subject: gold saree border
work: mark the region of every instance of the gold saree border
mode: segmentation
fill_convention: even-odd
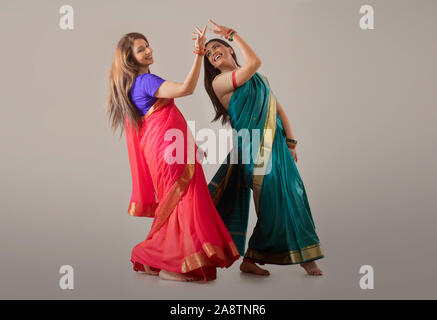
[[[166,207],[168,201],[167,197],[161,202],[165,202],[162,205],[157,203],[147,204],[131,201],[128,208],[128,214],[132,216],[143,217],[155,217],[156,212],[161,209],[162,206]],[[150,115],[164,107],[170,104],[172,99],[158,99],[154,105],[150,108],[142,118],[142,121],[146,120]],[[177,182],[184,183],[187,177],[182,175]],[[177,186],[173,186],[170,190],[177,189]],[[183,174],[187,174],[184,169]],[[188,170],[188,174],[192,171]],[[181,179],[182,177],[182,181],[179,181]]]
[[[182,262],[181,269],[182,273],[186,273],[203,267],[207,267],[214,266],[214,262],[210,258],[215,255],[221,260],[225,262],[226,267],[231,265],[234,260],[240,256],[237,248],[233,241],[230,241],[226,246],[231,250],[233,257],[231,257],[223,251],[224,250],[220,247],[207,242],[202,245],[202,250],[200,251],[185,257]]]
[[[190,184],[195,171],[195,160],[186,164],[181,174],[160,202],[155,211],[155,220],[149,235],[150,236],[161,228],[184,194]],[[156,102],[147,112],[142,118],[145,120],[157,111],[169,105],[173,102],[173,99],[169,99],[160,98]],[[187,139],[192,140],[192,137],[188,133]]]
[[[154,217],[155,215],[155,211],[158,206],[158,203],[147,204],[131,201],[129,205],[128,212],[129,215],[139,217]]]
[[[253,194],[255,205],[256,213],[258,217],[259,210],[259,200],[261,192],[263,181],[268,163],[270,161],[273,143],[276,131],[276,116],[277,110],[276,98],[269,88],[269,99],[267,115],[263,133],[263,138],[260,146],[255,164],[254,170],[255,170],[256,164],[259,163],[259,159],[261,154],[263,155],[265,163],[260,174],[253,175]],[[268,88],[269,86],[265,77],[261,77]],[[266,136],[266,132],[270,129],[272,134]]]
[[[218,187],[220,186],[216,183],[212,181],[209,183],[216,187]]]
[[[177,179],[159,204],[158,208],[156,210],[156,221],[152,228],[151,232],[152,234],[159,230],[165,222],[180,200],[186,191],[191,181],[195,171],[195,164],[186,164],[179,178]]]
[[[267,114],[263,132],[263,138],[260,145],[255,163],[255,167],[258,162],[261,154],[264,156],[266,163],[263,168],[264,170],[261,174],[253,175],[253,187],[252,187],[257,216],[258,214],[258,207],[261,190],[266,168],[268,163],[270,160],[273,143],[276,130],[276,98],[270,89],[267,79],[263,76],[261,76],[265,84],[269,89],[269,98]],[[221,180],[219,184],[213,183],[216,188],[213,193],[212,198],[215,205],[218,203],[222,196],[223,192],[227,185],[233,166],[234,165],[230,164],[227,172],[225,178]],[[267,129],[270,129],[272,133],[271,136],[266,136]]]
[[[245,257],[260,261],[265,263],[276,264],[295,264],[317,259],[323,257],[323,253],[321,248],[320,243],[312,245],[296,250],[287,252],[277,253],[262,252],[252,249],[248,249],[245,255]]]
[[[172,99],[160,98],[155,103],[146,113],[143,117],[143,121],[144,120],[146,119],[156,111],[166,106],[170,103]]]
[[[211,182],[216,188],[213,193],[212,198],[213,202],[217,207],[217,205],[221,198],[225,189],[228,184],[229,179],[234,165],[230,163],[226,174],[224,178],[220,181],[219,185],[218,185],[215,183]]]

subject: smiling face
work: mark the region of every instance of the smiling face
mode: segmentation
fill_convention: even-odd
[[[216,41],[212,41],[206,45],[206,56],[211,65],[218,69],[222,71],[229,68],[233,69],[237,66],[235,61],[232,56],[233,51],[231,47],[227,47],[221,43]]]
[[[143,70],[148,70],[149,66],[154,62],[152,54],[152,49],[147,42],[143,39],[139,38],[134,40],[133,48],[133,55],[137,62]]]

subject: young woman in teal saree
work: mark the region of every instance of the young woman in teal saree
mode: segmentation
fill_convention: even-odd
[[[235,40],[242,53],[246,63],[240,67],[237,62],[233,49],[227,42],[220,39],[212,39],[206,44],[205,67],[205,87],[213,103],[216,113],[214,120],[221,119],[223,123],[229,122],[234,130],[234,147],[209,184],[209,189],[217,209],[244,259],[240,267],[240,271],[262,275],[269,275],[268,271],[255,264],[299,264],[311,275],[322,275],[322,271],[314,261],[324,257],[316,231],[304,185],[296,166],[296,145],[287,116],[271,90],[267,78],[256,72],[262,62],[243,39],[234,30],[221,26],[210,20],[213,25],[213,31],[230,41]],[[253,192],[257,222],[245,253],[245,247],[251,189]]]

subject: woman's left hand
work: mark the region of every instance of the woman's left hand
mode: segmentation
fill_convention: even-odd
[[[295,162],[297,162],[297,155],[295,146],[294,148],[290,148],[289,146],[289,149]]]
[[[209,19],[209,21],[213,26],[214,28],[212,30],[214,33],[223,37],[227,36],[226,35],[231,29],[227,27],[219,25],[211,19]]]
[[[196,51],[202,51],[205,49],[205,45],[206,39],[205,35],[207,27],[206,25],[202,32],[198,27],[194,27],[196,28],[196,32],[192,32],[194,33],[192,34],[196,36],[196,38],[192,38],[192,40],[196,40],[196,41],[194,46]]]

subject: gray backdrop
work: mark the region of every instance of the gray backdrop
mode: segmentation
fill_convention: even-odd
[[[74,30],[61,30],[59,9],[65,1],[21,1],[3,0],[0,5],[1,71],[1,222],[0,227],[1,247],[0,298],[111,299],[263,299],[377,299],[436,298],[436,240],[435,189],[437,174],[435,87],[436,81],[436,1],[339,1],[281,0],[275,1],[68,1],[74,9]],[[308,193],[311,209],[326,258],[317,261],[325,273],[323,277],[309,277],[300,266],[267,266],[272,275],[264,279],[239,273],[239,261],[228,269],[219,269],[217,280],[206,284],[168,282],[132,271],[129,260],[132,247],[144,239],[151,225],[151,219],[130,217],[127,213],[131,190],[131,179],[125,139],[111,134],[105,112],[108,89],[108,74],[118,40],[125,33],[135,31],[146,34],[154,50],[155,64],[150,69],[164,78],[182,83],[193,61],[191,33],[195,25],[204,26],[209,17],[238,31],[255,50],[263,62],[260,72],[267,76],[276,95],[288,114],[298,145],[298,167]],[[219,123],[210,124],[214,110],[203,88],[203,71],[194,96],[177,99],[176,103],[187,120],[195,120],[197,129],[208,127],[221,128]],[[375,30],[359,29],[360,5],[371,4],[375,11]],[[359,285],[361,265],[371,265],[376,273],[374,290],[362,290]],[[75,290],[60,290],[60,265],[74,266]],[[208,182],[219,165],[204,165],[204,172]],[[252,201],[249,232],[256,220]]]

